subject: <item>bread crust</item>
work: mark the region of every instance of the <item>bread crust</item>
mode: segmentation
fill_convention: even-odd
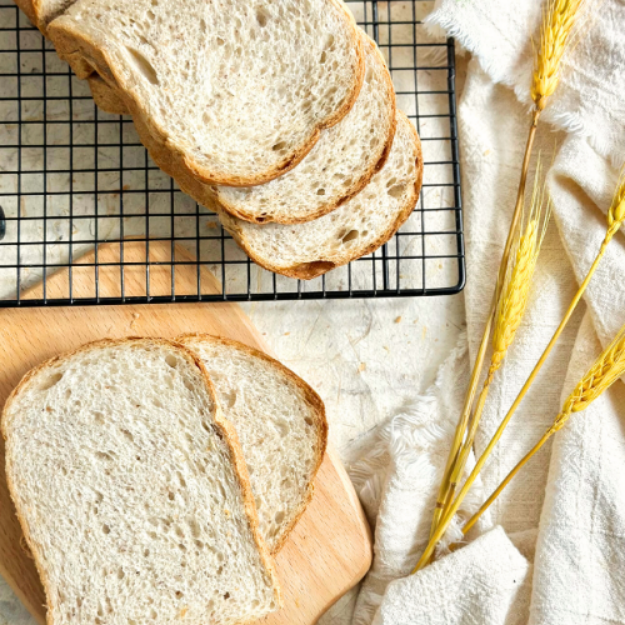
[[[265,269],[288,277],[306,280],[310,280],[320,276],[337,267],[342,266],[356,259],[372,253],[389,240],[405,222],[409,217],[418,202],[423,176],[423,160],[420,140],[416,129],[403,112],[397,111],[409,124],[416,148],[416,158],[417,174],[414,186],[414,192],[411,197],[397,217],[392,225],[387,228],[377,239],[365,248],[361,248],[347,253],[338,261],[332,261],[321,259],[288,267],[277,266],[268,261],[257,257],[236,225],[228,222],[227,215],[219,214],[222,224],[237,243],[253,261]]]
[[[100,109],[107,113],[115,115],[127,115],[129,112],[122,99],[117,93],[115,89],[109,86],[103,78],[99,74],[95,73],[87,78],[90,90],[95,103]]]
[[[385,67],[384,76],[390,102],[389,112],[390,116],[388,132],[383,143],[378,159],[368,167],[338,201],[327,203],[319,206],[315,211],[303,216],[294,216],[270,215],[266,217],[259,217],[234,204],[227,202],[226,198],[219,193],[219,188],[216,189],[216,198],[221,208],[228,213],[242,220],[258,224],[270,223],[291,224],[305,223],[323,216],[337,209],[364,189],[373,177],[377,173],[384,167],[391,150],[396,129],[396,96],[391,76],[384,59],[376,43],[363,32],[361,32],[361,37],[364,46],[370,46],[374,53]]]
[[[281,550],[289,535],[303,514],[314,495],[314,480],[323,461],[327,446],[328,434],[328,425],[326,417],[325,406],[319,395],[302,379],[280,362],[263,352],[235,340],[219,336],[201,333],[190,333],[177,336],[174,340],[193,350],[185,341],[200,340],[225,345],[252,356],[265,362],[276,368],[302,391],[306,402],[313,410],[318,436],[315,447],[315,464],[303,502],[292,514],[289,522],[274,545],[272,552],[274,556]]]
[[[248,474],[238,436],[232,425],[223,415],[214,386],[201,360],[194,352],[183,345],[174,341],[163,339],[136,337],[127,337],[120,339],[105,339],[88,343],[68,353],[54,357],[35,367],[26,373],[6,401],[0,421],[0,428],[3,438],[7,442],[8,411],[15,399],[37,375],[49,368],[80,353],[100,348],[131,344],[142,346],[167,347],[176,351],[188,361],[199,369],[206,384],[206,389],[214,401],[215,407],[215,424],[220,429],[231,456],[235,476],[240,486],[245,511],[260,558],[273,583],[275,600],[278,606],[283,605],[280,587],[275,564],[267,546],[260,533],[258,518]],[[37,544],[31,537],[26,519],[16,494],[11,468],[11,457],[8,452],[5,461],[7,483],[25,539],[31,552],[44,589],[48,606],[46,617],[47,625],[54,625],[53,617],[50,582],[42,563],[43,559]]]
[[[105,49],[100,49],[89,36],[76,30],[73,25],[65,23],[63,18],[55,20],[49,25],[48,32],[60,57],[68,62],[78,77],[85,80],[95,70],[111,84],[119,84],[118,95],[136,123],[139,118],[148,129],[153,139],[147,147],[154,161],[171,160],[175,167],[202,183],[232,186],[252,186],[268,182],[294,168],[310,151],[319,139],[321,130],[331,127],[343,119],[355,104],[364,80],[365,60],[362,41],[354,18],[339,0],[325,0],[344,16],[352,33],[353,44],[357,54],[357,65],[350,94],[336,111],[318,124],[300,146],[284,157],[282,161],[262,174],[247,177],[208,170],[187,153],[170,142],[166,130],[150,119],[147,111],[135,97],[123,88],[123,80]],[[163,155],[162,151],[171,151],[170,155]]]

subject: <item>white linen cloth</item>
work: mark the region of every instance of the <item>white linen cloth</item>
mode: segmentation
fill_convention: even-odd
[[[625,623],[625,585],[622,574],[625,557],[625,501],[619,479],[625,462],[625,390],[620,382],[585,413],[574,415],[568,425],[536,456],[491,508],[491,523],[502,526],[409,579],[405,573],[416,560],[417,530],[429,521],[433,509],[423,506],[427,520],[413,518],[416,478],[391,455],[380,454],[384,434],[354,467],[353,476],[369,514],[375,512],[376,542],[374,567],[358,593],[351,622],[358,625],[415,623],[574,624]],[[531,302],[508,359],[493,386],[475,446],[479,455],[547,344],[597,252],[606,230],[605,218],[625,155],[625,36],[625,3],[621,0],[589,1],[589,14],[578,44],[564,64],[561,84],[544,115],[535,147],[546,164],[554,218],[541,253]],[[527,132],[532,61],[532,37],[537,40],[542,7],[534,0],[441,0],[428,21],[433,26],[442,28],[473,54],[458,111],[466,223],[468,284],[465,293],[469,350],[472,360],[480,339],[514,203]],[[483,490],[490,493],[554,420],[565,397],[625,320],[625,236],[617,234],[582,303],[482,474]],[[511,558],[522,565],[510,548],[496,548],[502,531],[527,543],[537,536],[531,599],[488,572],[499,571]],[[405,440],[403,455],[415,463],[420,455],[432,459],[446,453],[448,437],[428,438],[426,421],[419,428],[424,437]],[[433,388],[437,407],[428,406],[432,420],[456,421],[459,410],[447,413],[452,403],[437,397]],[[440,375],[463,379],[453,368],[467,366],[455,351]],[[391,486],[396,495],[391,505],[370,506],[370,484],[382,491],[375,500],[385,501]],[[350,623],[346,600],[340,616],[327,614],[323,623]],[[479,550],[490,553],[491,566],[476,570]],[[465,610],[431,610],[454,602]],[[422,501],[433,502],[436,488],[434,483]],[[410,520],[414,531],[393,532]],[[388,566],[400,552],[401,567]],[[494,603],[489,589],[496,587],[500,594]],[[371,474],[363,487],[361,477],[368,467]],[[385,576],[383,595],[379,583],[381,570]],[[392,431],[399,423],[391,422],[382,432]],[[423,414],[418,403],[411,411]]]

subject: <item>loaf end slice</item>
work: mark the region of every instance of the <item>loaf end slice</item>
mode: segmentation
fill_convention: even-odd
[[[271,551],[275,554],[282,546],[313,496],[315,477],[324,457],[327,441],[327,424],[323,402],[311,387],[281,363],[261,352],[235,341],[204,334],[190,334],[175,339],[200,357],[215,387],[218,399],[227,418],[237,431],[249,473],[259,519],[260,531]]]
[[[423,168],[420,140],[413,125],[404,114],[397,111],[397,128],[391,151],[384,167],[359,194],[336,210],[313,221],[300,224],[288,225],[271,223],[263,225],[253,224],[233,217],[224,211],[219,211],[219,217],[223,225],[248,255],[257,263],[268,270],[294,278],[311,279],[374,251],[391,238],[408,218],[416,205],[421,187]]]
[[[171,150],[178,166],[205,183],[245,186],[264,183],[290,170],[306,156],[318,139],[321,131],[339,122],[354,105],[364,78],[364,52],[355,22],[340,0],[258,0],[236,3],[165,0],[79,0],[49,26],[48,31],[60,55],[85,79],[93,69],[119,92],[133,117],[142,117],[161,149]]]
[[[28,543],[46,589],[49,625],[73,624],[172,622],[235,624],[260,618],[278,607],[280,599],[273,563],[258,531],[253,498],[235,431],[222,415],[211,384],[200,360],[185,347],[165,340],[131,339],[95,343],[50,361],[27,374],[9,398],[3,413],[2,428],[6,443],[6,478]]]

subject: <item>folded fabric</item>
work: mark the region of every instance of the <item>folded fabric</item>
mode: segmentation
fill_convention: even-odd
[[[466,337],[463,333],[456,348],[439,372],[435,383],[428,392],[376,431],[369,451],[363,459],[350,468],[350,474],[369,518],[375,530],[374,563],[363,584],[356,605],[353,621],[354,625],[369,625],[390,581],[410,574],[428,540],[437,487],[441,479],[455,427],[455,422],[462,405],[468,367]],[[462,506],[461,519],[476,510],[483,496],[478,484]],[[462,539],[458,517],[447,532],[445,544]]]
[[[509,539],[501,527],[496,527],[467,546],[441,559],[414,575],[392,582],[389,586],[374,620],[373,625],[502,625],[521,625],[526,617],[531,585],[531,566]]]
[[[530,624],[535,625],[591,625],[625,623],[625,492],[622,485],[622,476],[625,465],[625,386],[617,383],[610,391],[600,397],[583,412],[574,415],[556,437],[553,445],[551,466],[536,552],[535,572]],[[588,314],[581,327],[564,392],[566,396],[602,350]]]

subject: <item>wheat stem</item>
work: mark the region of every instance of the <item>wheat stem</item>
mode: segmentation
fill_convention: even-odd
[[[566,401],[561,412],[539,441],[509,473],[499,486],[466,524],[463,529],[464,535],[470,530],[482,514],[492,503],[520,470],[545,443],[549,438],[563,427],[573,413],[583,411],[625,373],[625,325],[616,337],[600,356],[578,384]]]
[[[622,221],[612,220],[600,249],[586,277],[579,288],[564,317],[549,343],[517,397],[468,477],[458,495],[441,518],[436,530],[432,534],[428,545],[413,572],[420,570],[428,561],[437,543],[441,539],[467,493],[477,477],[508,424],[548,357],[561,334],[565,328],[599,264],[604,255],[611,240],[622,225]],[[621,215],[625,216],[625,180],[622,186],[623,201],[614,209],[609,211],[608,222],[612,218]]]
[[[542,216],[542,200],[540,192],[540,161],[536,171],[530,216],[524,234],[520,239],[515,259],[511,265],[498,307],[497,316],[493,338],[493,351],[487,377],[484,383],[474,412],[469,421],[467,436],[451,475],[451,492],[453,493],[463,473],[473,445],[489,390],[495,375],[501,366],[523,318],[528,303],[532,280],[549,217],[549,209]],[[452,501],[448,500],[442,516],[447,513]]]
[[[459,459],[460,451],[467,432],[468,424],[484,363],[490,339],[492,327],[505,279],[511,251],[521,218],[528,171],[540,114],[540,110],[534,110],[528,135],[514,212],[501,261],[496,285],[483,334],[474,365],[461,416],[456,428],[437,498],[431,526],[430,537],[434,534],[436,528],[448,503],[453,500],[455,489],[451,482],[452,473]]]

